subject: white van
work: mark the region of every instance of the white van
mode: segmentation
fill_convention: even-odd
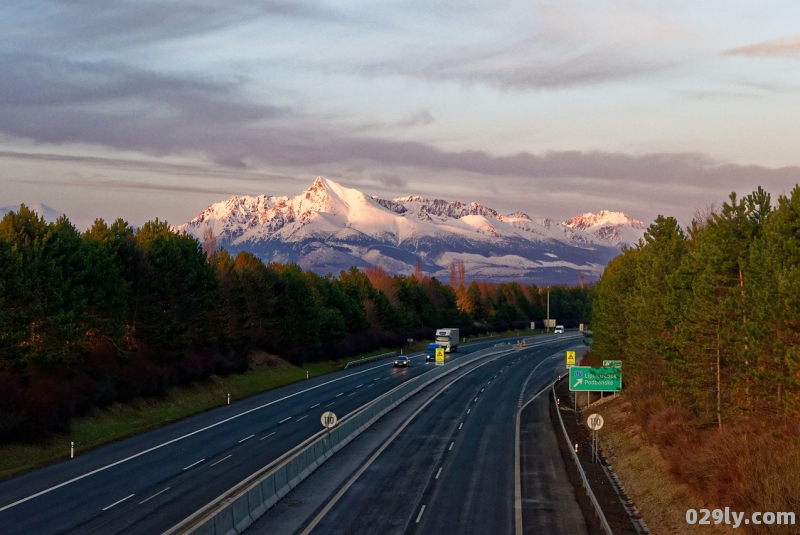
[[[556,325],[554,332],[556,334],[563,334],[564,332],[564,326],[562,325]]]

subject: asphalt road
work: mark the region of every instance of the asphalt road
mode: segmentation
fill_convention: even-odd
[[[515,533],[515,454],[516,414],[522,404],[555,380],[565,370],[563,349],[582,343],[574,338],[513,352],[507,355],[488,359],[444,388],[365,463],[362,468],[306,525],[304,533],[322,534],[415,533]],[[542,509],[533,515],[540,525],[559,526],[559,521],[540,517],[574,514],[583,519],[573,496],[574,510],[568,504],[560,508]],[[547,447],[538,451],[544,462],[554,465],[563,464],[557,447]],[[529,492],[524,497],[526,504],[536,500],[538,496]],[[568,531],[548,531],[548,533],[573,533]],[[537,447],[529,444],[527,452]]]
[[[320,430],[319,419],[323,411],[332,410],[342,417],[434,365],[420,356],[412,356],[412,367],[394,369],[390,360],[297,383],[218,408],[157,430],[102,447],[80,456],[0,483],[0,531],[8,534],[103,533],[162,533],[245,478]],[[493,345],[498,340],[461,346],[459,353],[448,355],[448,360]]]

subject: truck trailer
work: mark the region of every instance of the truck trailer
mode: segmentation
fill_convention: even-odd
[[[457,352],[460,338],[459,329],[457,328],[443,328],[438,330],[437,328],[435,342],[444,347],[446,353]]]

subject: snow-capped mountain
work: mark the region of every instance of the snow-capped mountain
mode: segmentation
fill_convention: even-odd
[[[595,237],[601,241],[613,246],[634,246],[642,236],[647,226],[642,222],[632,218],[621,212],[602,211],[597,214],[585,213],[574,217],[563,224],[567,227],[578,229]]]
[[[521,212],[505,215],[481,204],[410,196],[389,200],[372,197],[319,176],[309,189],[296,197],[252,196],[234,197],[208,207],[195,218],[179,228],[202,240],[207,228],[211,230],[218,244],[230,252],[249,251],[266,261],[291,262],[323,274],[349,268],[379,265],[391,273],[411,273],[418,259],[426,272],[446,280],[450,262],[464,260],[468,279],[576,283],[581,271],[590,279],[598,277],[607,262],[619,251],[590,232],[548,219],[534,219]]]

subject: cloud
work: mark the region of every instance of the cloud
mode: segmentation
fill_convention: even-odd
[[[7,28],[6,35],[30,40],[40,45],[91,49],[98,46],[115,47],[154,43],[209,33],[267,18],[295,19],[305,21],[335,21],[341,18],[339,13],[313,1],[243,0],[185,2],[173,0],[112,1],[104,0],[83,0],[79,2],[64,0],[32,0],[23,15],[18,12],[9,18],[8,27],[0,21],[0,28]],[[38,29],[35,33],[20,33],[12,25],[21,23]]]
[[[800,36],[793,36],[784,38],[756,43],[742,47],[725,51],[722,55],[757,57],[800,57]]]
[[[433,115],[428,109],[421,109],[411,114],[407,117],[397,123],[397,126],[402,127],[407,127],[426,126],[431,124],[436,121]]]

